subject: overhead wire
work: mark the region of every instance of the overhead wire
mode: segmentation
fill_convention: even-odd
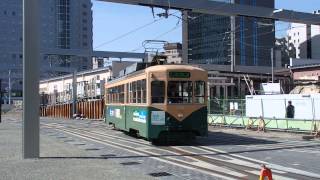
[[[148,23],[138,27],[125,33],[120,35],[115,38],[108,41],[100,44],[95,47],[94,48],[94,49],[98,49],[99,48],[107,45],[124,38],[132,34],[145,28],[158,22],[166,19],[165,17],[161,17],[157,19],[155,19],[152,21]],[[174,15],[179,12],[181,11],[177,11],[171,14],[169,14],[169,16]]]
[[[117,37],[106,42],[100,44],[94,47],[93,49],[97,49],[101,47],[105,46],[114,42],[121,39],[134,33],[151,25],[164,19],[166,19],[163,17],[158,18],[160,19],[156,19],[151,22],[148,23],[134,29],[121,35],[117,36]],[[170,17],[170,15],[174,16],[174,15],[175,14],[180,11],[182,12],[186,10],[187,9],[180,9],[180,10],[176,12],[172,14],[169,14]],[[168,0],[168,9],[171,9],[171,2],[172,1]],[[227,4],[223,4],[223,5],[217,7],[214,9],[218,9],[226,5]],[[151,3],[155,2],[153,1],[155,0],[150,0]],[[205,15],[207,14],[203,14],[201,16]],[[175,16],[175,17],[179,17],[177,16]],[[182,20],[184,19],[182,18],[181,18]],[[197,16],[196,18],[198,18]],[[153,9],[153,6],[152,7]]]
[[[112,43],[123,38],[132,34],[153,24],[162,20],[166,18],[162,17],[158,18],[160,19],[156,19],[151,22],[148,23],[138,27],[115,38],[106,42],[100,44],[93,48],[96,49]],[[265,33],[259,34],[259,36],[271,33],[279,31],[279,30],[276,31],[275,29],[275,25],[273,25],[274,29],[275,30]],[[190,20],[194,20],[202,16],[204,16],[208,14],[199,13],[197,14],[202,14],[197,17]],[[215,8],[213,9],[218,9],[228,4],[229,3],[226,3],[222,5]],[[177,28],[177,27],[172,28],[174,29],[169,30],[169,32],[165,32],[164,34],[170,33],[171,32]],[[170,0],[168,0],[168,5],[169,9],[171,8],[171,4]],[[187,9],[180,9],[180,10],[176,12],[176,13],[180,11],[182,12],[186,10]],[[188,19],[186,20],[184,20],[182,16],[182,18],[179,17],[180,19],[184,21],[188,21]],[[171,14],[168,15],[173,17],[175,13]],[[318,18],[316,17],[312,18],[307,18],[311,20],[311,19]],[[246,36],[246,38],[253,37],[251,36]],[[229,31],[230,34],[233,31]],[[260,28],[264,28],[262,27],[257,27]],[[179,16],[174,16],[176,17],[178,17]],[[153,2],[153,0],[150,1]],[[297,28],[299,27],[294,27]],[[213,34],[216,35],[218,34]],[[221,34],[224,35],[226,34]],[[227,33],[226,31],[225,33]],[[292,14],[291,15],[292,17]]]
[[[118,36],[117,37],[106,42],[100,44],[93,48],[95,49],[105,46],[114,42],[121,39],[138,31],[158,22],[164,19],[165,18],[158,18],[160,19],[156,19],[148,23],[138,27],[123,34]]]

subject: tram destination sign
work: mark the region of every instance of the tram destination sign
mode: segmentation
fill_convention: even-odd
[[[190,78],[191,77],[191,73],[189,72],[169,72],[169,77],[172,78]]]

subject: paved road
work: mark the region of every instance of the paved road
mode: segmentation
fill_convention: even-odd
[[[320,167],[318,163],[320,159],[319,140],[309,141],[303,141],[300,136],[278,133],[258,134],[254,132],[238,130],[218,129],[210,129],[209,137],[203,138],[199,138],[194,142],[188,144],[176,146],[155,146],[144,140],[128,136],[122,132],[113,130],[107,126],[103,122],[84,120],[75,120],[41,119],[41,133],[42,137],[52,138],[62,143],[69,145],[75,149],[79,149],[88,152],[88,156],[86,158],[107,160],[122,166],[125,174],[126,169],[151,178],[173,179],[258,179],[260,167],[262,163],[266,164],[272,169],[275,179],[295,179],[299,180],[308,179],[320,179]],[[48,153],[45,158],[62,159],[65,157],[53,157]],[[22,123],[18,120],[13,119],[9,122],[16,124]],[[76,156],[68,158],[78,159]]]

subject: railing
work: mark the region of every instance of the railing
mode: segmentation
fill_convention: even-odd
[[[320,104],[320,100],[311,98],[306,100],[294,99],[289,99],[295,107],[295,118],[286,118],[287,108],[289,100],[277,99],[270,99],[258,100],[261,102],[255,103],[249,102],[249,104],[243,99],[210,99],[208,105],[208,123],[213,126],[235,127],[244,128],[251,127],[256,129],[259,125],[260,119],[264,119],[266,128],[270,130],[286,131],[299,132],[312,132],[319,131],[320,123],[320,118],[318,117],[320,114],[320,108],[318,107]],[[254,109],[253,112],[245,112],[249,109]],[[254,107],[248,107],[250,106],[256,106]]]

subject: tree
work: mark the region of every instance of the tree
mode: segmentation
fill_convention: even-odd
[[[292,43],[289,44],[289,43],[286,38],[276,38],[276,50],[280,50],[281,52],[281,60],[282,66],[285,66],[286,64],[290,64],[290,58],[296,58],[296,49]]]

